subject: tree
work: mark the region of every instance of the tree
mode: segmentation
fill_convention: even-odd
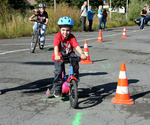
[[[129,20],[134,21],[135,19],[140,17],[140,13],[143,8],[143,7],[145,3],[140,0],[137,2],[137,0],[131,0],[129,6],[128,12],[128,16]]]

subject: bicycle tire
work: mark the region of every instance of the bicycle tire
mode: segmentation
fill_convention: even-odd
[[[70,84],[70,92],[69,96],[70,104],[72,108],[77,108],[78,104],[78,94],[77,85],[75,81],[76,80],[72,80]]]
[[[35,52],[35,49],[38,42],[38,33],[36,32],[34,33],[33,34],[30,47],[30,52],[33,53]]]

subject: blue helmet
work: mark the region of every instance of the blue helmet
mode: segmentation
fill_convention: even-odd
[[[72,19],[73,18],[70,18],[66,16],[62,17],[58,20],[58,23],[57,21],[58,26],[69,26],[73,27],[74,23]]]
[[[46,8],[46,5],[43,3],[41,3],[41,5],[40,3],[38,7],[41,8]]]

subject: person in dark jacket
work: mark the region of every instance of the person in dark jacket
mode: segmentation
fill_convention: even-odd
[[[103,12],[103,17],[102,22],[104,25],[103,29],[105,30],[105,26],[107,21],[107,13],[105,8]]]
[[[148,14],[146,10],[147,8],[145,5],[144,8],[141,12],[141,20],[140,29],[143,29],[144,31],[144,23],[145,19]]]

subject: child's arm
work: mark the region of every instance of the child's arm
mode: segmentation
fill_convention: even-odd
[[[33,14],[29,19],[30,22],[35,16],[35,14]]]
[[[81,56],[82,57],[80,58],[85,60],[86,58],[86,57],[81,48],[79,47],[81,46],[77,46],[76,49]]]
[[[57,61],[61,59],[59,55],[59,48],[60,47],[56,46],[54,48],[55,58],[56,62]]]
[[[46,18],[46,22],[43,24],[47,25],[48,23],[48,18]]]

